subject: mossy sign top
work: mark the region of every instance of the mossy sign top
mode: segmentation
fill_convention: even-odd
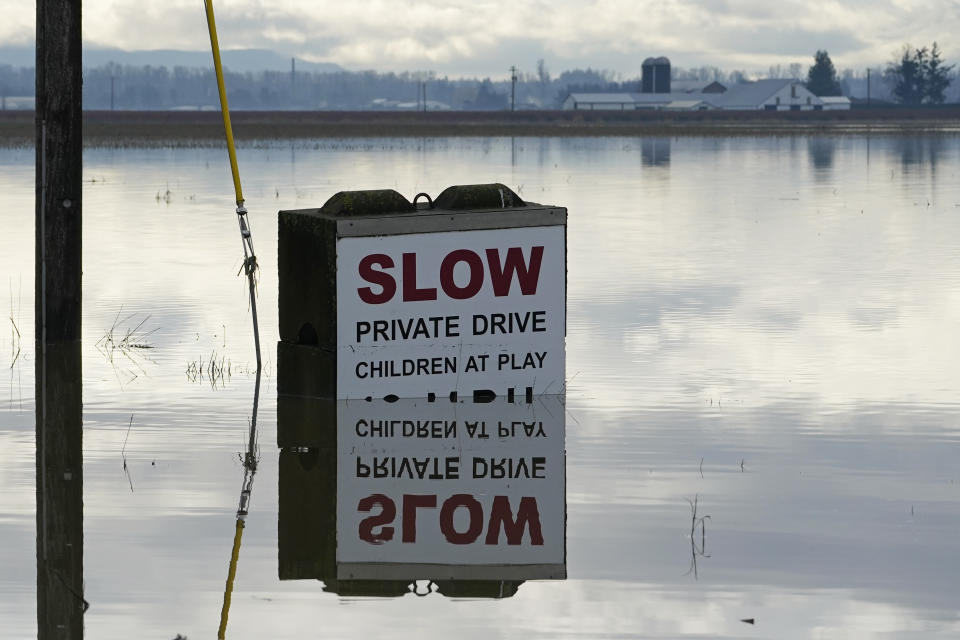
[[[315,346],[324,354],[318,359],[332,367],[329,385],[339,399],[396,397],[423,398],[465,395],[519,397],[562,392],[565,372],[565,209],[525,203],[505,186],[497,184],[449,188],[429,207],[415,207],[394,191],[340,193],[319,210],[280,212],[280,292],[281,340]]]

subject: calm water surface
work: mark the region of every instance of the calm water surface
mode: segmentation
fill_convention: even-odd
[[[240,161],[260,265],[260,316],[267,361],[260,402],[259,464],[236,579],[228,638],[460,637],[541,637],[952,638],[960,634],[957,587],[960,570],[960,175],[960,137],[920,138],[439,139],[255,145],[241,150]],[[509,598],[353,598],[326,592],[322,581],[278,579],[278,450],[276,446],[276,210],[317,206],[342,189],[394,188],[409,197],[453,184],[503,181],[527,199],[570,208],[566,423],[567,581],[527,581]],[[89,150],[84,165],[84,434],[86,631],[89,638],[215,637],[233,534],[254,381],[252,340],[227,163],[223,150]],[[0,150],[2,312],[13,319],[0,334],[0,368],[6,381],[0,427],[0,636],[36,637],[33,387],[33,150]],[[115,343],[131,329],[149,349],[112,347],[102,340],[113,328]],[[207,366],[212,358],[225,364],[225,375],[211,382]],[[690,500],[705,524],[692,538]]]

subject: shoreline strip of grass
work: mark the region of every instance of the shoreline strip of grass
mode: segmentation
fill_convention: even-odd
[[[727,111],[691,112],[639,111],[413,112],[364,111],[346,112],[324,111],[237,111],[230,114],[239,144],[249,145],[264,141],[363,138],[512,137],[751,136],[832,135],[953,135],[960,133],[960,106],[934,109],[858,109],[847,111],[799,112]],[[84,113],[84,140],[87,147],[166,147],[221,146],[224,138],[219,111],[88,111]],[[0,147],[32,147],[35,137],[34,112],[0,111]]]

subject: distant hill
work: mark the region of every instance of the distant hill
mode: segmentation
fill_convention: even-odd
[[[155,50],[127,51],[119,49],[85,48],[83,52],[83,67],[99,67],[112,62],[122,65],[141,66],[164,66],[168,68],[179,66],[191,68],[212,68],[212,58],[210,51]],[[290,71],[291,58],[270,50],[262,49],[221,50],[225,68],[235,72],[260,71]],[[0,65],[9,65],[15,67],[33,67],[35,63],[35,50],[33,46],[0,46]],[[314,63],[296,59],[296,71],[322,72],[334,72],[344,70],[339,65],[328,63]]]

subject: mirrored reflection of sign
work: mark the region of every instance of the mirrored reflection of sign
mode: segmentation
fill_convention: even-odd
[[[551,226],[346,238],[337,239],[337,398],[383,397],[386,393],[406,398],[448,395],[452,390],[462,394],[482,389],[505,395],[512,389],[521,397],[529,386],[534,394],[559,393],[564,382],[565,290],[565,226]]]
[[[319,406],[315,398],[282,396],[277,429],[282,442],[295,435],[311,442],[309,447],[287,447],[280,452],[280,493],[279,552],[281,579],[321,578],[329,590],[357,595],[400,595],[409,591],[414,580],[427,580],[431,591],[454,597],[510,597],[525,579],[562,579],[566,577],[565,509],[565,412],[562,396],[541,396],[529,404],[497,400],[487,403],[414,400],[336,402]],[[336,424],[336,442],[325,444],[326,436]],[[294,424],[302,420],[311,421],[311,425]]]
[[[428,402],[420,400],[401,400],[397,402],[341,403],[338,409],[337,561],[339,577],[411,574],[434,578],[458,576],[460,566],[472,567],[471,575],[481,575],[480,567],[489,566],[493,574],[503,578],[507,566],[521,566],[523,577],[562,577],[565,556],[564,447],[564,408],[559,396],[545,396],[530,404]]]

